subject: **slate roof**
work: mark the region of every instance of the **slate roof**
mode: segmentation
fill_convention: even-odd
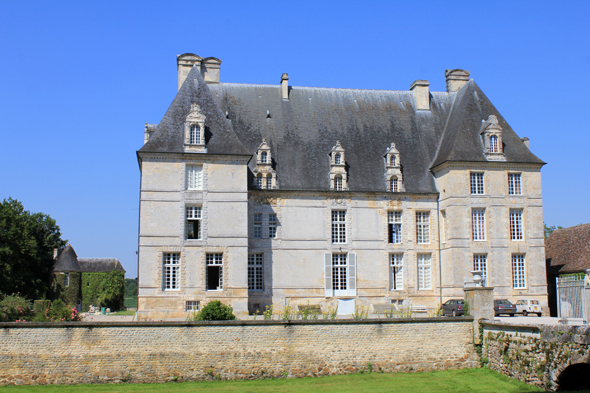
[[[590,268],[590,224],[584,224],[571,227],[555,230],[545,242],[545,252],[547,261],[547,265],[550,273],[557,274],[578,272],[582,272]]]
[[[108,272],[114,270],[125,272],[125,270],[120,263],[118,259],[114,258],[78,258],[72,246],[68,244],[59,255],[54,264],[53,272]]]
[[[431,111],[416,111],[413,91],[400,91],[289,87],[289,100],[282,100],[280,85],[256,85],[225,83],[207,85],[197,68],[193,67],[173,102],[151,138],[139,152],[183,153],[184,121],[192,102],[198,103],[207,117],[205,124],[210,137],[206,137],[209,154],[241,154],[254,155],[263,138],[268,139],[279,188],[285,190],[328,190],[330,168],[328,155],[339,139],[345,151],[349,191],[386,191],[384,155],[391,142],[395,143],[400,155],[405,191],[412,193],[437,193],[430,169],[447,161],[486,161],[479,133],[482,121],[492,114],[496,115],[503,130],[504,151],[508,162],[545,164],[531,153],[475,83],[471,80],[456,93],[430,92]],[[250,160],[250,170],[255,167],[255,160]]]
[[[77,256],[72,246],[68,244],[62,251],[57,258],[53,268],[53,272],[77,272],[81,270],[79,265]]]

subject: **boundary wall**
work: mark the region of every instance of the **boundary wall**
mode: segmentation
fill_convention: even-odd
[[[64,384],[118,382],[157,382],[219,379],[217,380],[317,376],[371,371],[378,372],[441,370],[479,366],[479,360],[473,345],[472,317],[456,318],[302,321],[137,322],[115,323],[102,322],[50,323],[0,323],[0,385],[15,384]]]

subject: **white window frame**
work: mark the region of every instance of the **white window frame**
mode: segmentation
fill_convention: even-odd
[[[263,177],[261,173],[258,173],[255,178],[255,187],[258,189],[263,189],[263,183],[264,185],[263,178]]]
[[[390,192],[399,192],[399,184],[398,179],[396,176],[392,176],[390,180]]]
[[[196,124],[191,124],[189,127],[189,144],[201,144],[201,129],[200,125],[195,123]]]
[[[269,213],[269,219],[268,232],[269,236],[268,237],[272,239],[277,238],[277,233],[278,221],[277,214],[275,213]]]
[[[249,253],[248,256],[248,291],[263,291],[264,287],[264,266],[263,262],[264,258],[263,253]]]
[[[485,220],[485,208],[472,208],[472,239],[475,241],[486,241]]]
[[[482,271],[482,286],[486,287],[488,286],[487,277],[488,277],[487,272],[487,254],[474,254],[473,257],[473,270],[476,271]]]
[[[334,164],[339,165],[341,164],[341,153],[335,153],[334,160]]]
[[[391,290],[404,290],[403,280],[404,282],[403,275],[403,253],[390,253],[390,286]]]
[[[499,139],[497,135],[491,135],[489,141],[489,149],[490,153],[499,153]]]
[[[416,240],[417,244],[430,244],[430,212],[426,211],[417,211],[416,214]]]
[[[335,175],[334,178],[334,190],[337,191],[342,191],[343,189],[343,177],[340,175]]]
[[[186,206],[186,224],[185,239],[190,240],[202,240],[202,206]],[[193,226],[193,232],[195,223],[197,227],[195,237],[191,238],[189,236],[189,229],[191,222]]]
[[[270,173],[266,175],[265,184],[266,189],[272,189],[272,176]]]
[[[521,173],[509,173],[508,176],[508,194],[511,195],[522,195],[522,184],[521,177],[522,179]]]
[[[262,213],[254,213],[253,216],[253,238],[258,239],[262,238]]]
[[[524,240],[523,215],[523,209],[510,209],[509,216],[510,228],[510,241],[520,241]]]
[[[260,163],[267,163],[268,159],[268,153],[264,151],[263,150],[260,154]]]
[[[525,254],[512,254],[512,273],[513,289],[526,289],[526,275]]]
[[[431,253],[417,253],[418,267],[418,290],[432,290],[432,278],[431,257]]]
[[[356,296],[356,253],[348,252],[350,253],[325,253],[325,297],[344,296]]]
[[[193,165],[191,164],[186,166],[187,182],[187,190],[203,190],[203,165]]]
[[[186,301],[185,304],[185,312],[193,312],[200,311],[200,301]]]
[[[481,195],[485,194],[484,181],[484,173],[482,172],[470,172],[470,185],[471,195]]]
[[[337,244],[341,244],[346,243],[347,238],[346,233],[346,210],[331,210],[331,223],[332,243]]]
[[[402,211],[388,211],[388,244],[402,244]]]
[[[64,273],[64,285],[65,287],[69,287],[70,283],[70,274],[68,273]]]
[[[180,257],[180,253],[163,253],[163,286],[165,291],[169,291],[180,290],[180,266],[181,262]]]
[[[205,285],[206,291],[218,291],[223,290],[223,253],[206,253],[206,276]],[[215,266],[219,266],[219,277],[218,286],[214,289],[209,289],[209,267],[213,267]]]

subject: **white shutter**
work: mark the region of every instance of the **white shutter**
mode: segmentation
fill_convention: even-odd
[[[356,296],[356,253],[348,253],[348,275],[347,273],[348,279],[348,290],[350,296]]]
[[[332,257],[331,253],[325,253],[325,296],[327,297],[331,297],[333,296],[332,285]]]

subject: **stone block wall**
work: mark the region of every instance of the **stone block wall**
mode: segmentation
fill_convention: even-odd
[[[472,341],[472,318],[433,318],[429,319],[406,319],[350,321],[305,321],[289,322],[267,321],[194,322],[100,323],[66,323],[52,324],[30,323],[0,323],[0,384],[62,384],[118,382],[156,382],[219,379],[242,379],[316,376],[352,373],[370,369],[375,372],[442,370],[478,366],[478,360]]]

